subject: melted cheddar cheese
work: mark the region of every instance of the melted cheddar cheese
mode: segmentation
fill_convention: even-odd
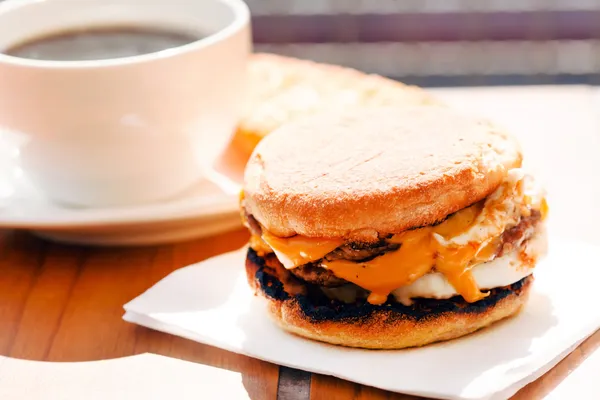
[[[532,208],[540,210],[543,219],[547,215],[547,205],[543,196],[534,201],[534,196],[526,194],[523,189],[522,174],[513,173],[503,185],[483,202],[479,202],[452,215],[440,224],[407,231],[393,236],[388,241],[401,244],[398,250],[389,252],[365,262],[342,260],[328,261],[322,257],[346,243],[341,239],[312,238],[297,236],[282,238],[274,236],[263,229],[261,238],[253,238],[260,250],[271,248],[285,267],[289,269],[314,261],[323,259],[320,266],[331,270],[335,275],[371,292],[367,300],[373,304],[383,304],[393,290],[411,284],[434,269],[445,276],[447,280],[466,301],[475,302],[488,295],[479,289],[470,269],[475,265],[491,260],[497,252],[502,232],[509,226],[516,223],[521,216],[530,214]]]
[[[279,259],[286,268],[294,267],[318,260],[327,254],[344,244],[344,239],[335,239],[312,238],[301,236],[295,236],[288,238],[280,238],[272,235],[263,229],[262,240],[273,249]]]

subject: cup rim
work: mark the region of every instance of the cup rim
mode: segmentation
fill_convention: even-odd
[[[132,65],[152,61],[161,60],[192,51],[210,47],[226,40],[245,28],[250,23],[250,12],[246,3],[242,0],[210,0],[226,5],[234,14],[233,20],[225,27],[207,36],[190,43],[156,52],[131,56],[110,59],[88,60],[71,60],[67,61],[27,59],[0,53],[0,63],[9,64],[14,66],[49,69],[80,69],[110,67]],[[6,0],[0,4],[0,12],[25,5],[37,3],[41,0]]]

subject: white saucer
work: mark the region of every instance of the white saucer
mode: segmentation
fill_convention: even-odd
[[[179,241],[212,235],[234,229],[241,226],[238,207],[240,184],[245,163],[245,157],[230,146],[217,163],[211,180],[203,180],[194,187],[177,197],[167,201],[136,206],[103,208],[80,208],[65,206],[48,201],[41,193],[31,186],[25,178],[7,162],[6,150],[0,149],[0,228],[21,229],[28,230],[41,237],[55,241],[91,245],[147,245]]]

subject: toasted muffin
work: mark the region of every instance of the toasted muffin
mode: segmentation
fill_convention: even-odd
[[[316,113],[345,109],[351,107],[366,107],[386,105],[393,106],[401,106],[415,104],[432,104],[440,102],[424,90],[376,75],[363,73],[353,69],[270,54],[259,53],[252,55],[249,64],[249,100],[238,127],[235,139],[239,146],[251,152],[259,141],[283,124]]]
[[[522,154],[516,139],[490,122],[436,104],[412,106],[371,108],[326,112],[283,125],[258,144],[246,167],[242,208],[245,221],[252,233],[246,264],[247,279],[256,292],[266,298],[271,316],[283,329],[308,338],[346,346],[383,349],[419,346],[468,334],[518,312],[525,303],[533,281],[533,269],[546,250],[544,222],[548,210],[543,191],[522,167]]]

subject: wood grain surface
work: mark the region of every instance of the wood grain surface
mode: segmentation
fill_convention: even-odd
[[[103,360],[145,353],[153,353],[226,369],[240,373],[245,390],[252,399],[332,400],[341,399],[408,399],[413,397],[390,393],[327,376],[315,375],[278,366],[130,324],[122,321],[123,305],[175,269],[241,246],[247,239],[246,231],[238,231],[206,239],[172,245],[123,249],[74,247],[45,242],[26,233],[3,230],[0,234],[0,332],[0,355],[23,359],[55,362]],[[530,399],[541,398],[548,393],[587,357],[600,346],[600,333],[596,333],[546,375],[517,394],[516,399]]]
[[[124,249],[72,247],[45,242],[25,233],[5,232],[0,233],[0,329],[0,355],[31,360],[50,361],[89,361],[116,358],[149,352],[240,372],[246,389],[252,399],[276,399],[278,379],[278,366],[133,325],[122,320],[123,305],[175,269],[241,246],[247,239],[247,232],[238,232],[199,241],[159,247]]]

